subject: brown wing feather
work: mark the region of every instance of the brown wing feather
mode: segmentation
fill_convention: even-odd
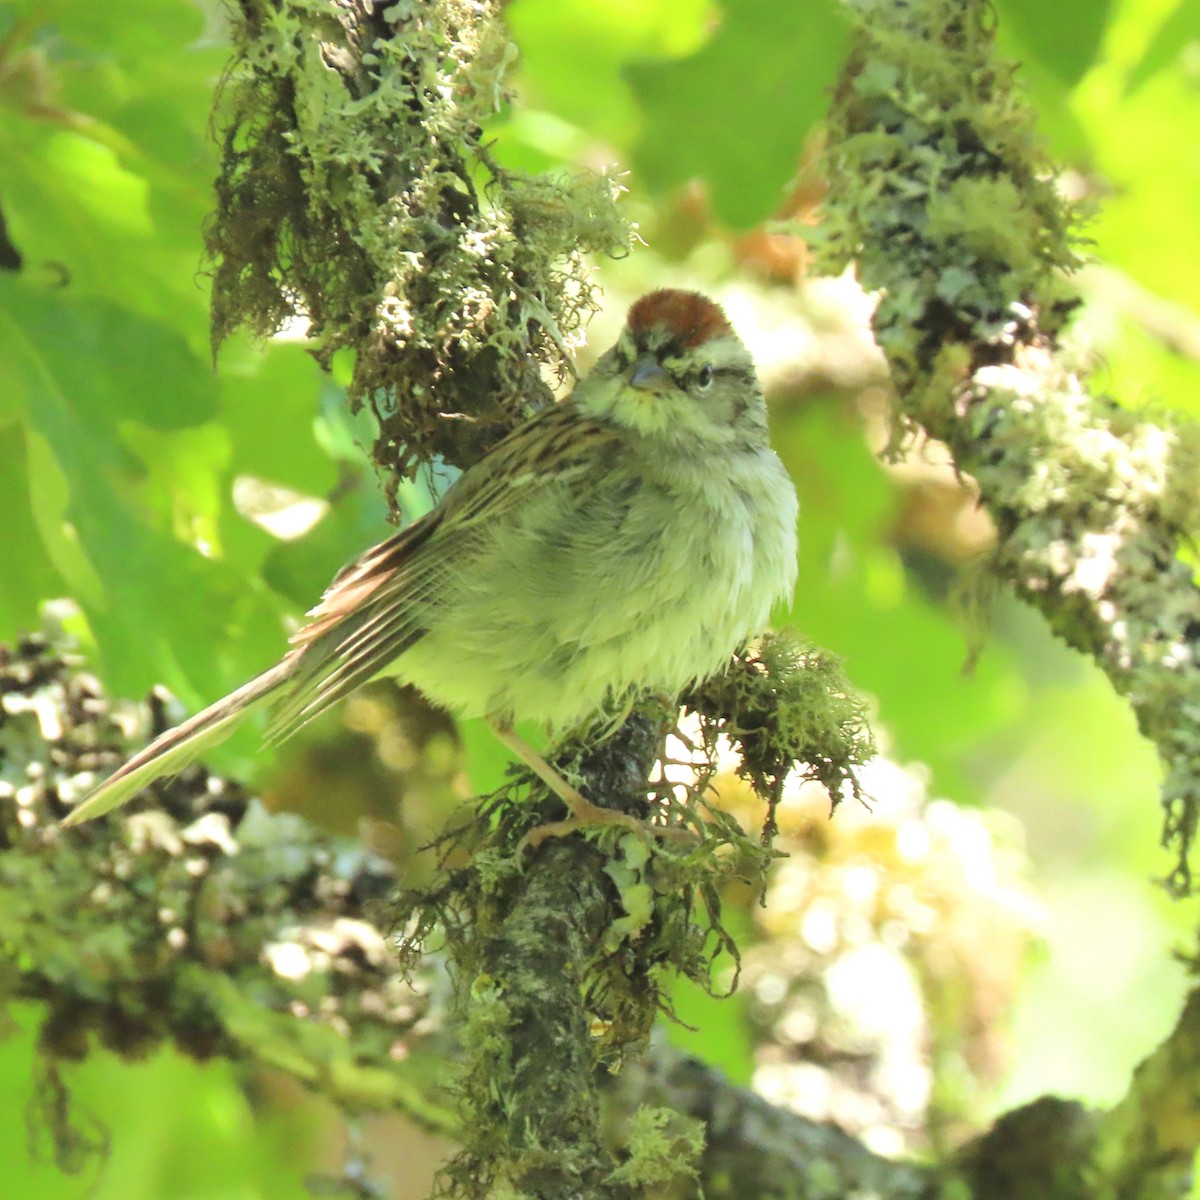
[[[340,571],[309,615],[309,621],[291,637],[291,672],[277,702],[267,731],[267,741],[281,741],[350,692],[370,680],[393,658],[425,632],[415,621],[411,601],[422,593],[421,578],[430,565],[420,552],[443,521],[440,508],[368,550]],[[380,650],[392,651],[381,663]]]
[[[431,535],[441,521],[442,511],[436,509],[411,525],[372,547],[341,569],[324,592],[320,602],[306,615],[310,618],[289,640],[294,647],[305,647],[316,642],[356,613],[396,572]]]
[[[461,555],[463,546],[451,551],[449,542],[463,538],[467,545],[474,530],[501,520],[533,488],[593,470],[604,453],[619,449],[619,438],[602,422],[583,418],[568,401],[544,410],[504,439],[454,483],[436,509],[415,524],[374,547],[341,571],[312,612],[310,621],[293,636],[293,668],[267,730],[268,741],[282,740],[347,694],[372,679],[424,634],[416,618],[417,602],[435,599],[448,571],[448,559]]]
[[[448,527],[463,528],[479,520],[493,521],[528,495],[528,489],[545,483],[560,482],[574,474],[594,467],[606,450],[617,450],[621,442],[611,427],[598,420],[581,416],[574,404],[569,400],[546,408],[498,443],[448,491],[442,502]]]

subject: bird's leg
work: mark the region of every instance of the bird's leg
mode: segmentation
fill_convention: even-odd
[[[489,724],[498,739],[544,782],[549,789],[564,802],[572,815],[566,820],[544,824],[526,833],[518,849],[518,855],[527,847],[536,846],[548,838],[566,836],[581,828],[595,826],[618,825],[640,833],[653,832],[645,823],[628,814],[591,803],[530,745],[514,731],[512,725],[491,719]]]

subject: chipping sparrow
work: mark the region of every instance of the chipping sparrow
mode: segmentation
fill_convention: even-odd
[[[157,778],[178,772],[261,703],[272,710],[267,739],[277,742],[373,677],[392,674],[464,716],[486,716],[501,739],[565,801],[574,817],[554,833],[581,823],[633,821],[589,803],[511,729],[515,719],[532,719],[561,731],[641,688],[676,695],[688,684],[718,673],[741,642],[765,626],[773,602],[790,594],[796,575],[796,496],[788,475],[769,445],[765,404],[749,354],[716,304],[697,293],[661,289],[635,302],[620,338],[566,400],[534,415],[461,476],[431,513],[369,550],[339,573],[280,663],[149,744],[96,789],[64,821],[72,825],[118,807]]]

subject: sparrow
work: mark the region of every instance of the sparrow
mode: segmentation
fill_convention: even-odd
[[[363,553],[339,572],[278,664],[151,742],[90,793],[62,822],[70,826],[122,806],[158,778],[173,775],[223,738],[255,709],[268,709],[267,741],[277,744],[369,680],[391,675],[463,717],[485,717],[502,741],[562,799],[572,815],[553,834],[590,824],[635,823],[631,817],[591,803],[512,728],[517,721],[535,721],[558,735],[643,691],[672,695],[721,671],[738,648],[766,626],[774,603],[790,596],[795,583],[797,499],[790,477],[769,444],[766,406],[750,355],[718,304],[696,292],[663,288],[634,302],[619,338],[565,399],[531,416],[457,479],[430,513]]]

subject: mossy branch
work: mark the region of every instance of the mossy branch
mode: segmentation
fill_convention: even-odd
[[[75,797],[164,719],[155,702],[134,722],[127,707],[114,710],[79,663],[36,638],[0,655],[0,1000],[41,1000],[47,1007],[39,1038],[43,1068],[32,1108],[64,1168],[77,1169],[103,1144],[77,1131],[64,1064],[87,1054],[93,1037],[125,1058],[141,1057],[165,1040],[199,1059],[217,1056],[286,1072],[348,1111],[397,1111],[464,1144],[443,1183],[458,1195],[481,1195],[499,1180],[532,1196],[632,1196],[645,1184],[698,1177],[707,1194],[719,1195],[731,1161],[721,1148],[736,1133],[736,1154],[780,1181],[779,1164],[808,1155],[848,1163],[846,1179],[887,1178],[887,1168],[834,1128],[799,1123],[751,1096],[709,1081],[708,1099],[723,1097],[703,1138],[696,1121],[711,1115],[663,1091],[605,1106],[598,1078],[644,1044],[675,970],[707,984],[713,954],[733,948],[708,908],[723,877],[746,872],[758,851],[741,837],[744,859],[729,858],[731,825],[716,824],[707,842],[650,855],[625,832],[616,846],[555,840],[521,864],[511,854],[522,830],[542,816],[522,785],[494,800],[498,821],[481,820],[470,832],[492,841],[396,912],[393,870],[346,840],[319,836],[296,818],[267,814],[239,787],[195,767],[159,789],[160,806],[66,830],[57,823]],[[645,780],[668,718],[653,704],[614,734],[615,747],[580,748],[577,766],[607,797],[645,811]],[[745,681],[730,684],[757,751],[747,770],[766,771],[783,744],[761,692]],[[835,666],[776,647],[741,668],[797,704],[807,684],[769,673],[787,663],[826,679]],[[455,980],[464,1060],[448,1085],[450,1014],[438,1008],[432,978],[448,965]],[[405,982],[388,941],[393,923],[414,915]],[[869,750],[851,702],[838,736]],[[832,749],[809,726],[807,748],[816,760]],[[435,928],[443,949],[432,955],[419,937]],[[681,810],[680,823],[699,830],[698,815]],[[711,696],[694,698],[711,715],[719,702]]]
[[[1053,169],[1036,146],[1033,115],[1014,88],[1014,70],[994,55],[992,7],[984,0],[856,0],[857,44],[836,92],[827,146],[829,266],[856,262],[863,286],[880,294],[873,325],[896,387],[897,439],[917,429],[946,443],[959,470],[972,476],[998,531],[992,570],[1043,613],[1057,635],[1095,660],[1134,708],[1141,731],[1157,745],[1164,767],[1164,841],[1177,855],[1168,883],[1178,895],[1191,890],[1190,856],[1200,815],[1200,593],[1179,549],[1200,518],[1195,499],[1200,434],[1194,426],[1139,419],[1105,397],[1091,395],[1059,357],[1058,336],[1077,301],[1067,274],[1076,266],[1075,213],[1055,189]]]
[[[373,458],[398,480],[435,457],[463,467],[550,396],[541,368],[569,374],[571,345],[596,304],[585,255],[624,253],[631,235],[615,204],[619,186],[605,176],[535,177],[499,168],[487,152],[485,126],[506,100],[506,74],[517,54],[499,18],[499,0],[393,0],[241,0],[232,27],[235,51],[218,111],[225,151],[207,243],[214,260],[213,346],[241,325],[262,336],[304,318],[315,355],[327,366],[340,354],[353,362],[349,403],[370,405],[381,422]]]
[[[393,869],[348,840],[321,837],[295,818],[270,816],[241,789],[194,767],[160,790],[161,807],[67,832],[57,823],[89,781],[127,756],[130,713],[113,713],[93,678],[39,638],[0,652],[0,1002],[35,999],[48,1005],[40,1036],[40,1050],[50,1064],[84,1057],[93,1037],[118,1054],[135,1059],[166,1040],[199,1059],[218,1055],[285,1070],[349,1111],[394,1109],[441,1133],[456,1128],[452,1097],[423,1083],[421,1067],[392,1053],[400,1044],[419,1065],[424,1039],[413,1032],[430,1007],[425,984],[399,979],[384,925],[370,917],[370,907],[396,887]],[[72,1142],[66,1124],[50,1130],[60,1148]]]
[[[809,1120],[771,1104],[749,1090],[735,1087],[718,1071],[663,1044],[629,1068],[612,1085],[611,1106],[619,1115],[645,1108],[664,1108],[701,1122],[705,1132],[705,1146],[700,1168],[704,1200],[737,1200],[751,1196],[766,1200],[828,1200],[834,1197],[873,1196],[885,1200],[936,1200],[944,1194],[938,1172],[927,1167],[882,1158],[834,1125]]]
[[[1119,1198],[1138,1196],[1139,1200],[1157,1200],[1190,1195],[1194,1184],[1193,1175],[1196,1148],[1200,1143],[1200,1116],[1194,1100],[1200,1072],[1200,991],[1191,991],[1173,1033],[1138,1066],[1126,1096],[1099,1123],[1094,1165],[1088,1181],[1093,1185],[1092,1195]]]
[[[1043,1101],[1007,1116],[957,1158],[966,1192],[938,1170],[881,1159],[835,1127],[803,1120],[727,1083],[720,1073],[661,1046],[597,1085],[596,1056],[611,1062],[645,1039],[656,973],[678,966],[663,926],[677,916],[680,877],[641,871],[660,898],[632,937],[612,932],[640,875],[583,841],[551,842],[519,873],[509,857],[483,851],[469,866],[480,912],[458,961],[466,1062],[458,1095],[446,1088],[447,1022],[420,974],[405,984],[387,945],[392,871],[344,840],[320,838],[296,819],[268,816],[237,786],[195,768],[160,790],[161,808],[64,831],[56,822],[91,775],[123,757],[131,734],[128,710],[113,712],[92,678],[41,640],[32,639],[0,654],[0,969],[4,1000],[37,999],[47,1006],[39,1041],[43,1064],[30,1110],[65,1169],[79,1169],[104,1143],[77,1126],[65,1065],[86,1053],[93,1036],[124,1057],[140,1057],[166,1039],[199,1059],[218,1055],[287,1072],[349,1111],[398,1111],[465,1144],[446,1181],[470,1196],[501,1180],[533,1197],[588,1195],[619,1198],[693,1174],[709,1200],[753,1194],[767,1200],[871,1194],[903,1200],[1002,1195],[1065,1197],[1173,1195],[1190,1170],[1196,1123],[1189,1082],[1197,1064],[1196,997],[1188,1003],[1175,1034],[1140,1067],[1126,1100],[1105,1116],[1062,1101]],[[633,757],[653,752],[661,726],[639,717],[622,748]],[[611,795],[633,788],[632,771],[625,785],[602,775]],[[412,960],[438,972],[444,955]]]

